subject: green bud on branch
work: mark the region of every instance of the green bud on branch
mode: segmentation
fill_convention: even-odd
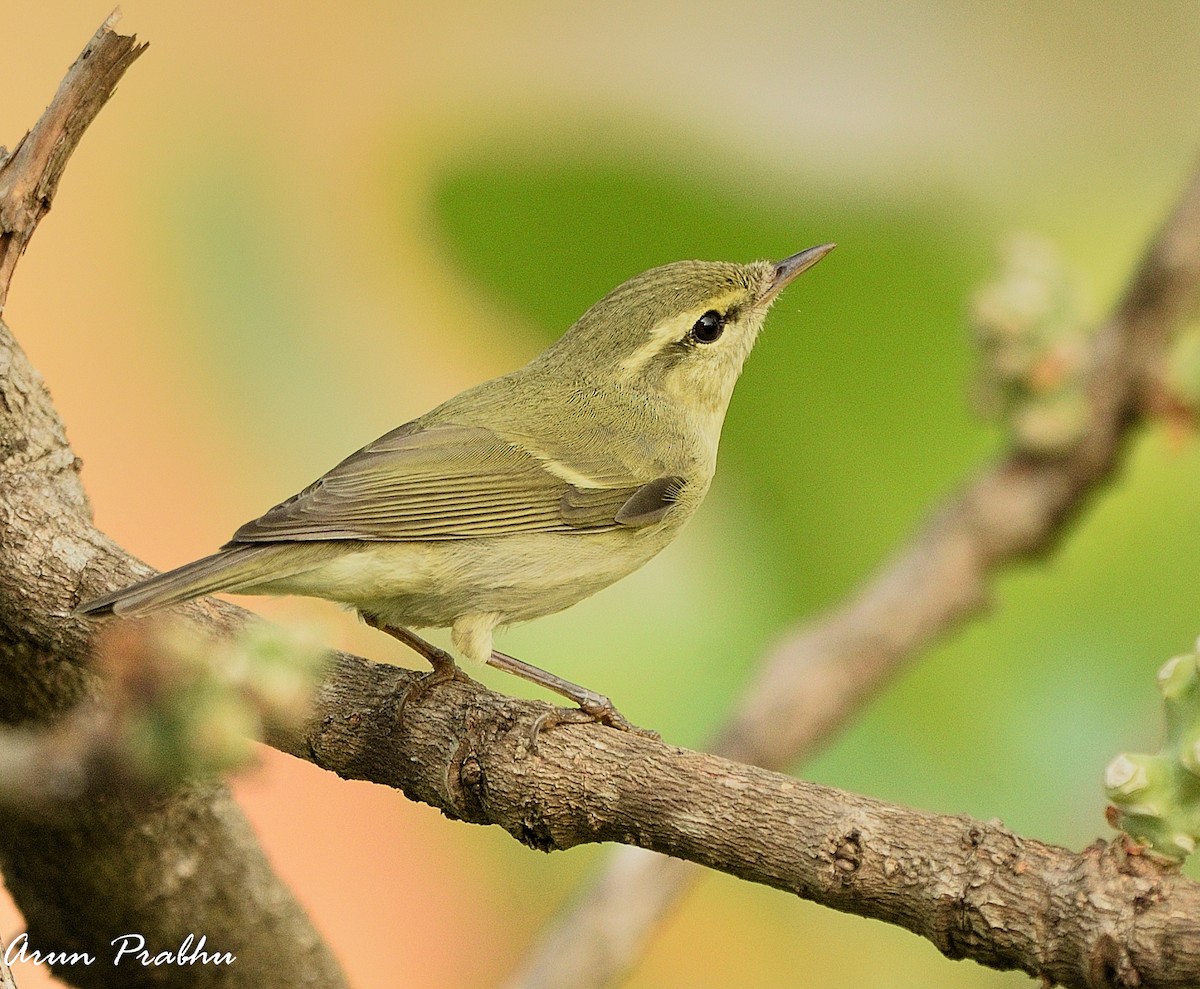
[[[213,639],[184,624],[141,623],[121,627],[105,638],[100,651],[109,675],[115,748],[132,776],[146,784],[159,785],[228,771],[250,763],[265,720],[295,720],[304,714],[327,653],[313,642],[269,624],[253,625],[234,638]]]
[[[1200,658],[1194,653],[1171,658],[1158,673],[1158,686],[1163,698],[1166,726],[1166,741],[1157,754],[1120,754],[1108,764],[1104,778],[1106,792],[1113,805],[1110,821],[1135,840],[1147,845],[1159,854],[1181,862],[1200,843]]]
[[[1051,244],[1031,235],[1018,235],[1004,246],[999,274],[976,292],[971,305],[971,325],[981,359],[974,397],[982,415],[1004,422],[1016,448],[1042,455],[1056,455],[1066,452],[1080,439],[1087,425],[1087,406],[1084,391],[1084,357],[1087,351],[1086,319],[1080,282]]]

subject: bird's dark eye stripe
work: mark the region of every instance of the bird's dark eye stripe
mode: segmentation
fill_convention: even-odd
[[[714,310],[708,310],[695,323],[691,329],[689,335],[695,342],[707,344],[715,342],[722,334],[725,324],[725,316]]]

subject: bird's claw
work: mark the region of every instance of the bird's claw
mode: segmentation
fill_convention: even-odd
[[[419,700],[432,689],[442,684],[455,681],[470,682],[470,677],[452,661],[436,663],[432,670],[417,679],[413,679],[401,692],[396,702],[395,719],[398,728],[402,723],[405,709],[409,703]]]
[[[618,730],[656,741],[662,741],[659,733],[636,725],[623,716],[607,697],[593,693],[575,708],[553,708],[535,719],[531,727],[530,740],[530,751],[536,755],[538,737],[543,732],[562,725],[577,724],[599,724]]]

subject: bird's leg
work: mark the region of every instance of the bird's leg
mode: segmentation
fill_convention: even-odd
[[[396,714],[397,722],[401,720],[405,706],[409,701],[420,697],[433,687],[452,680],[470,681],[469,676],[460,669],[448,652],[430,643],[407,628],[385,624],[374,615],[362,614],[364,623],[393,637],[426,659],[432,667],[432,671],[419,680],[406,687],[397,702]]]
[[[486,662],[493,667],[515,675],[563,696],[577,704],[579,709],[557,709],[538,718],[533,727],[534,742],[540,732],[561,724],[584,722],[597,722],[620,730],[658,739],[658,733],[637,727],[619,712],[608,697],[586,688],[504,653],[493,650]]]

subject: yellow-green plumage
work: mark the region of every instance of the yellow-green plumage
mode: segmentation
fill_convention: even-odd
[[[451,627],[456,648],[472,661],[488,661],[494,628],[562,610],[641,566],[670,542],[699,506],[712,480],[721,426],[736,381],[775,294],[831,248],[828,244],[775,263],[680,262],[648,271],[624,283],[589,309],[563,337],[523,368],[470,389],[358,451],[301,492],[245,525],[214,555],[82,605],[78,613],[134,615],[213,592],[310,595],[344,602],[383,625],[411,628]]]

